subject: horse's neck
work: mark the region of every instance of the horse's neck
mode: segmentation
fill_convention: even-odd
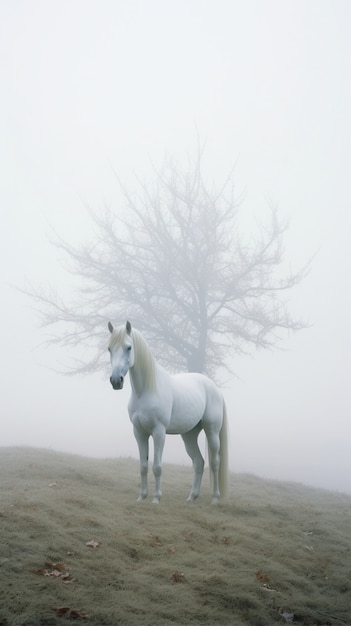
[[[129,371],[132,389],[135,394],[139,396],[146,392],[151,392],[155,390],[155,380],[157,365],[149,349],[144,346],[142,350],[135,362],[133,366]]]
[[[139,396],[146,391],[146,384],[145,377],[141,369],[138,365],[134,365],[129,371],[131,385],[133,393]]]

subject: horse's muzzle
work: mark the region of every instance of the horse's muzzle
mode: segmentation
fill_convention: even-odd
[[[111,376],[110,379],[111,384],[114,390],[119,390],[123,388],[124,381],[124,377],[122,376],[115,377]]]

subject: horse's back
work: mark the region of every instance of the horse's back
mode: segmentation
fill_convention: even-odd
[[[216,385],[208,378],[204,375],[199,373],[182,373],[171,376],[173,396],[173,401],[171,421],[167,430],[168,433],[180,433],[189,431],[193,428],[202,420],[221,418],[223,411],[223,399]]]

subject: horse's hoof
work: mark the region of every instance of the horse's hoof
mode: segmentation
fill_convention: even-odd
[[[219,504],[220,500],[220,498],[218,497],[213,497],[211,503],[211,505],[215,505]]]
[[[193,495],[191,494],[187,497],[186,501],[191,503],[196,501],[194,500],[196,500],[198,496],[197,495]]]
[[[143,502],[145,501],[147,496],[140,496],[137,498],[137,502]]]
[[[160,498],[155,496],[152,501],[153,504],[159,504],[160,502]]]

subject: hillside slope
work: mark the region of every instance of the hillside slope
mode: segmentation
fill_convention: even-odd
[[[204,479],[201,498],[193,504],[185,503],[191,480],[191,468],[164,465],[163,498],[160,505],[136,502],[138,490],[138,463],[133,460],[95,460],[41,450],[1,448],[0,453],[0,626],[55,626],[70,618],[95,626],[140,626],[235,625],[270,626],[292,622],[308,626],[351,625],[351,497],[242,475],[231,475],[231,493],[228,502],[211,507],[208,477]]]

